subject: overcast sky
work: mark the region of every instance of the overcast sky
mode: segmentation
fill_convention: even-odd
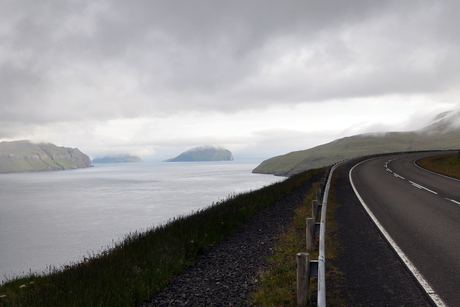
[[[220,1],[115,1],[47,0],[14,1],[2,0],[0,7],[0,141],[25,139],[50,142],[60,146],[77,147],[91,157],[128,153],[159,160],[173,157],[192,147],[203,145],[222,146],[232,151],[235,157],[270,157],[319,145],[340,137],[369,132],[414,130],[420,128],[441,111],[458,108],[460,83],[460,1],[374,1],[370,0]]]

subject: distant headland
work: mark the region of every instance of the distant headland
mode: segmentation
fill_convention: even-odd
[[[97,158],[92,160],[93,163],[120,163],[139,162],[143,162],[143,161],[140,157],[136,156],[125,155],[121,155],[119,156],[108,156],[101,158]]]
[[[48,171],[84,168],[91,166],[91,161],[89,157],[76,148],[59,147],[50,143],[42,143],[36,144],[26,140],[20,141],[0,142],[0,173],[32,172],[37,171]]]
[[[163,162],[190,162],[211,161],[234,161],[233,156],[231,152],[227,149],[217,148],[209,146],[199,147],[193,148],[184,152],[175,158],[169,159]]]

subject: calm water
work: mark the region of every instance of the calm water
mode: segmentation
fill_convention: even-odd
[[[101,251],[130,232],[148,229],[177,215],[190,213],[225,198],[232,193],[253,190],[283,179],[275,176],[254,174],[250,173],[261,161],[243,161],[192,163],[149,163],[97,164],[92,168],[54,172],[11,174],[0,175],[0,280],[4,281],[6,276],[10,276],[37,271],[41,272],[51,265],[58,267],[76,261],[80,261],[88,254]]]

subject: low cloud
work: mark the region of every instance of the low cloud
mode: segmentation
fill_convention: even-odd
[[[55,143],[82,144],[97,148],[118,146],[125,151],[124,144],[150,144],[156,154],[168,146],[186,147],[210,143],[206,139],[217,144],[238,143],[229,139],[247,140],[259,153],[265,147],[267,154],[308,146],[310,128],[290,127],[289,118],[278,119],[279,125],[264,124],[259,131],[270,131],[275,142],[266,141],[247,120],[245,129],[231,135],[217,136],[202,129],[191,129],[196,134],[183,137],[187,130],[175,129],[169,131],[152,125],[137,131],[111,124],[125,120],[162,120],[184,116],[189,120],[190,114],[218,114],[233,127],[239,126],[242,112],[264,112],[272,107],[285,108],[338,104],[353,105],[356,99],[366,100],[370,103],[383,104],[386,98],[419,96],[438,105],[437,96],[451,103],[460,80],[459,37],[455,31],[460,25],[457,14],[460,4],[455,1],[364,1],[360,0],[332,1],[242,1],[220,2],[199,0],[138,2],[110,1],[72,2],[51,1],[41,3],[30,1],[7,1],[0,4],[0,128],[0,139],[43,138]],[[364,118],[348,125],[350,134],[355,131],[372,132],[378,129],[390,129],[393,125],[385,121],[369,122]],[[405,111],[406,116],[415,115],[403,129],[416,128],[424,114]],[[203,119],[202,115],[188,125],[200,126]],[[286,139],[271,129],[286,129]],[[345,118],[359,111],[351,109],[340,115]],[[298,131],[299,142],[295,143],[292,131]]]

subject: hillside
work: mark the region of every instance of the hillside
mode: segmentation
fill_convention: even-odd
[[[136,156],[125,155],[121,155],[119,156],[108,156],[101,158],[97,158],[92,160],[93,163],[119,163],[138,162],[143,162],[143,161],[140,157]]]
[[[209,161],[233,161],[233,157],[232,153],[228,150],[220,148],[208,147],[198,147],[186,151],[181,154],[175,158],[169,159],[164,162],[188,162]]]
[[[448,112],[437,115],[430,125],[420,130],[411,132],[394,132],[375,134],[363,134],[339,139],[329,143],[305,150],[293,152],[283,155],[274,157],[264,161],[252,171],[256,173],[272,174],[285,176],[289,176],[309,169],[323,167],[345,159],[365,155],[381,153],[388,153],[406,151],[433,150],[438,150],[456,149],[460,148],[460,113]]]
[[[89,157],[76,148],[75,149],[63,147],[59,147],[50,143],[46,143],[34,144],[28,141],[15,141],[11,142],[0,142],[0,173],[26,172],[37,171],[49,171],[91,167],[91,161]]]

